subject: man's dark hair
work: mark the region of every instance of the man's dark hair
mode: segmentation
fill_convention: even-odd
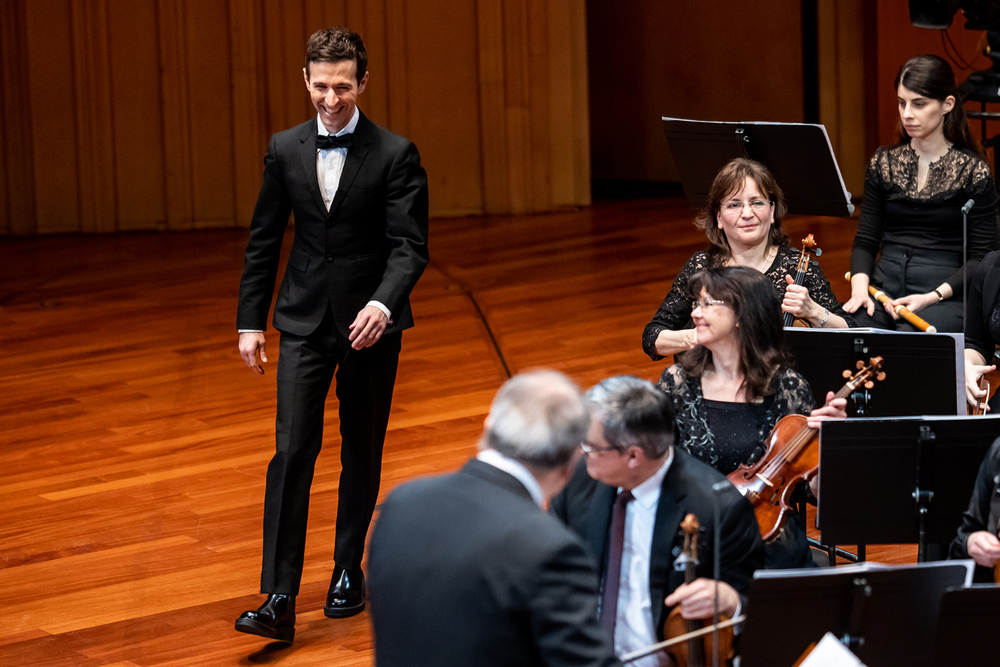
[[[667,395],[650,382],[631,376],[617,376],[603,380],[585,393],[585,401],[602,422],[605,440],[612,446],[622,449],[629,447],[639,447],[649,459],[658,459],[665,456],[676,439],[676,424],[672,404]]]
[[[356,64],[356,77],[359,84],[367,71],[367,54],[363,40],[358,34],[344,27],[337,27],[318,30],[308,39],[305,58],[306,75],[310,74],[310,63],[319,62],[333,63],[348,60],[354,60]]]

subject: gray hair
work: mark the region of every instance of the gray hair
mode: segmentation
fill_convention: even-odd
[[[602,381],[586,392],[585,399],[592,411],[602,422],[605,438],[610,445],[621,448],[639,447],[648,459],[658,459],[666,454],[676,439],[676,426],[672,405],[667,395],[650,382],[631,376],[615,376]]]
[[[488,447],[523,464],[550,469],[566,464],[585,437],[589,428],[590,416],[579,389],[567,376],[559,372],[542,370],[523,373],[513,377],[502,386],[493,401],[479,448]]]

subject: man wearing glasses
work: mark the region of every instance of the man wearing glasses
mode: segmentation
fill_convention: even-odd
[[[668,397],[650,383],[630,376],[607,378],[586,393],[592,419],[586,441],[581,445],[586,457],[563,492],[552,500],[552,511],[581,536],[602,568],[599,617],[613,639],[618,656],[662,640],[663,623],[671,609],[679,604],[683,618],[706,619],[713,616],[716,583],[712,578],[714,555],[714,503],[719,503],[721,568],[718,586],[719,610],[728,617],[737,614],[754,570],[764,566],[764,549],[752,507],[721,474],[674,447],[674,418]],[[699,519],[697,580],[684,585],[684,573],[673,568],[684,540],[678,528],[689,512]],[[631,664],[649,667],[664,665],[667,657],[655,654]]]

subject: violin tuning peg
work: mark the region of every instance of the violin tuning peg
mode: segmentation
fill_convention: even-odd
[[[817,257],[821,256],[823,251],[819,248],[816,248],[814,252],[814,255]],[[819,264],[817,263],[816,263],[817,265]]]
[[[858,360],[856,363],[856,368],[859,370],[863,368],[864,368],[865,364],[862,360]]]
[[[843,371],[842,375],[846,380],[846,378],[850,378],[852,374],[851,373],[849,370],[844,370],[846,371]]]
[[[885,379],[886,375],[884,372],[880,372],[876,374],[876,378],[879,382]]]
[[[864,383],[864,387],[867,389],[871,389],[874,387],[874,383],[870,380],[869,380]]]

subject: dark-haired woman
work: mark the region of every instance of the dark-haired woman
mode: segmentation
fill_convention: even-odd
[[[811,389],[806,379],[790,368],[782,348],[783,326],[779,298],[769,280],[756,270],[745,267],[721,267],[698,272],[688,284],[693,303],[692,317],[695,325],[696,346],[663,372],[658,385],[670,396],[676,416],[679,436],[677,446],[727,475],[741,464],[754,462],[763,455],[768,436],[779,418],[792,414],[808,415],[814,427],[823,417],[846,417],[846,401],[828,393],[826,405],[816,411]],[[767,567],[800,567],[810,564],[808,545],[802,520],[796,515],[776,539],[767,544]]]
[[[993,179],[976,141],[971,135],[950,64],[935,55],[912,57],[898,73],[894,85],[898,99],[900,143],[890,148],[879,148],[868,165],[859,224],[851,255],[852,297],[844,306],[859,325],[912,331],[915,327],[897,317],[895,308],[903,304],[942,331],[962,332],[963,248],[962,207],[971,199],[974,204],[968,216],[968,277],[972,276],[980,260],[995,247],[997,230],[997,199]],[[878,308],[868,295],[869,281],[896,299]]]
[[[667,355],[691,349],[695,346],[695,331],[690,327],[691,299],[686,288],[692,276],[703,269],[722,266],[747,266],[767,276],[775,291],[782,299],[781,308],[815,327],[844,328],[852,325],[849,317],[835,297],[818,266],[810,264],[802,285],[792,285],[800,252],[788,247],[788,239],[782,229],[782,218],[787,213],[782,191],[764,164],[738,157],[726,164],[718,173],[709,192],[707,208],[696,217],[696,226],[704,230],[711,244],[708,250],[695,253],[682,268],[658,310],[643,332],[643,349],[655,361]]]

